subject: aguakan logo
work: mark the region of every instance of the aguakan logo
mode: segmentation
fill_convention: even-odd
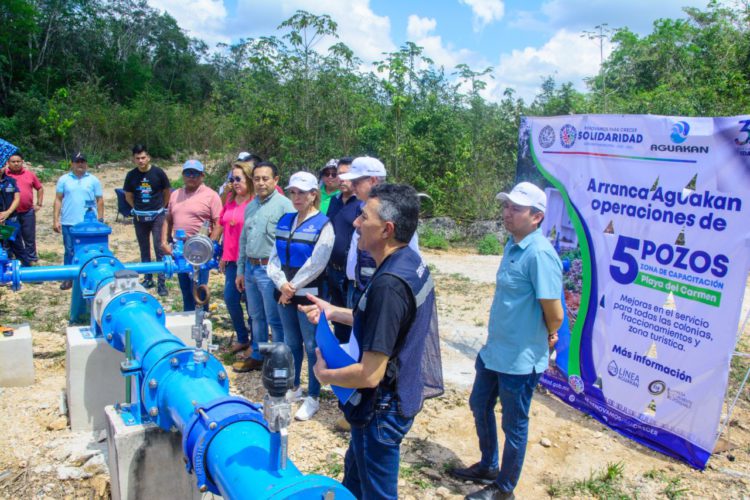
[[[577,132],[576,128],[572,125],[566,124],[560,129],[560,139],[561,145],[565,148],[571,148],[575,144]]]
[[[541,147],[546,149],[554,145],[555,139],[555,133],[553,127],[547,125],[540,130],[538,137],[538,141]]]
[[[689,134],[690,130],[690,125],[684,121],[680,121],[673,124],[671,133],[670,137],[673,143],[678,144],[682,144],[687,138]]]
[[[671,130],[670,137],[672,144],[651,144],[650,151],[681,153],[686,153],[709,154],[709,146],[700,146],[683,144],[688,138],[691,128],[688,122],[684,121],[679,121],[674,123]]]
[[[608,364],[607,370],[610,376],[616,376],[618,372],[618,367],[617,363],[613,360]]]

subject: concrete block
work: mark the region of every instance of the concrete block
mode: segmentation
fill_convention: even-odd
[[[104,338],[94,337],[89,327],[72,326],[67,328],[66,357],[66,390],[71,430],[76,431],[100,430],[106,427],[103,410],[105,406],[124,401],[125,395],[125,381],[120,372],[120,364],[124,359],[124,354],[111,348]],[[165,317],[165,326],[188,346],[193,346],[194,342],[191,338],[191,327],[194,321],[194,313],[170,313]],[[209,343],[211,339],[211,324],[209,320],[203,320],[209,331]],[[139,390],[133,386],[134,391]]]
[[[33,361],[32,340],[29,324],[23,324],[14,327],[13,335],[7,337],[0,334],[0,386],[5,387],[12,387],[33,385],[35,380],[35,373]]]
[[[101,430],[106,427],[104,407],[125,399],[125,380],[120,373],[120,364],[124,359],[124,353],[112,349],[103,337],[94,337],[89,327],[71,326],[66,329],[66,391],[71,431]]]
[[[197,488],[195,476],[187,473],[184,465],[180,433],[164,431],[152,423],[141,425],[126,426],[113,406],[107,406],[105,410],[108,440],[108,462],[111,481],[112,500],[168,499],[187,499],[200,500],[203,496]]]

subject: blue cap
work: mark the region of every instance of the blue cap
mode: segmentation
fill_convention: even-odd
[[[186,161],[183,165],[182,170],[184,171],[189,169],[194,170],[201,172],[205,171],[204,165],[199,161],[194,159],[193,159]]]

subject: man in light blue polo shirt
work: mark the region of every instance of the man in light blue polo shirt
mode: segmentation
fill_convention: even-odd
[[[59,178],[56,187],[56,196],[53,211],[53,231],[62,233],[64,246],[64,265],[71,264],[73,259],[73,239],[69,230],[75,225],[83,221],[86,209],[85,205],[88,200],[96,200],[98,220],[103,223],[104,209],[102,188],[99,179],[87,172],[88,164],[83,153],[79,152],[74,155],[71,164],[71,171]],[[65,281],[60,286],[61,291],[72,288],[72,281]]]
[[[476,361],[476,373],[470,401],[479,440],[481,461],[469,467],[452,469],[451,473],[458,478],[487,485],[484,489],[468,495],[466,499],[512,499],[523,467],[528,435],[529,410],[533,392],[543,371],[547,368],[550,348],[557,342],[557,331],[563,322],[562,295],[562,266],[555,250],[539,229],[546,207],[546,197],[543,191],[531,183],[521,182],[509,193],[499,193],[496,198],[503,202],[503,223],[510,235],[497,276],[496,290],[490,313],[487,343],[480,351]],[[494,410],[498,397],[502,407],[502,429],[506,438],[499,468],[497,430]]]

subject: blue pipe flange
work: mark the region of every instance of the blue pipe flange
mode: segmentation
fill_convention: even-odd
[[[225,397],[229,392],[229,381],[224,367],[214,356],[208,356],[206,363],[196,363],[193,358],[195,349],[187,347],[181,350],[174,351],[165,356],[155,363],[145,376],[142,388],[142,399],[145,410],[156,424],[164,430],[170,430],[176,423],[166,403],[168,399],[167,391],[177,391],[183,393],[181,383],[201,390],[205,393],[208,389],[212,389],[212,393],[208,393],[208,400]],[[202,387],[197,387],[196,380],[210,380],[212,384]],[[199,403],[196,399],[193,403],[192,413]],[[186,414],[185,421],[190,420]]]
[[[114,329],[114,318],[119,312],[130,304],[137,303],[140,310],[150,310],[154,316],[158,318],[159,322],[163,325],[165,324],[165,319],[162,306],[156,298],[144,291],[141,286],[141,290],[126,291],[112,296],[101,304],[101,313],[97,314],[97,322],[100,326],[102,334],[109,344],[115,349],[119,351],[124,352],[125,347],[124,342],[124,332],[116,332]],[[97,309],[96,300],[100,297],[98,292],[95,300],[95,305],[92,312],[97,313]],[[113,282],[100,289],[101,290],[112,285]]]
[[[112,257],[101,256],[93,258],[85,263],[81,268],[79,275],[79,283],[82,295],[87,298],[92,297],[96,294],[98,290],[112,281],[115,272],[124,269],[123,264],[118,260]]]
[[[198,487],[201,492],[208,491],[217,495],[222,494],[206,470],[205,454],[213,438],[220,432],[232,424],[239,422],[253,422],[263,427],[270,436],[271,432],[262,414],[262,407],[238,397],[230,396],[212,401],[207,405],[196,407],[195,413],[183,431],[183,452],[186,459],[186,470],[195,473]]]
[[[10,265],[11,287],[14,292],[19,291],[21,287],[20,268],[21,270],[20,261],[16,260],[11,260]]]

